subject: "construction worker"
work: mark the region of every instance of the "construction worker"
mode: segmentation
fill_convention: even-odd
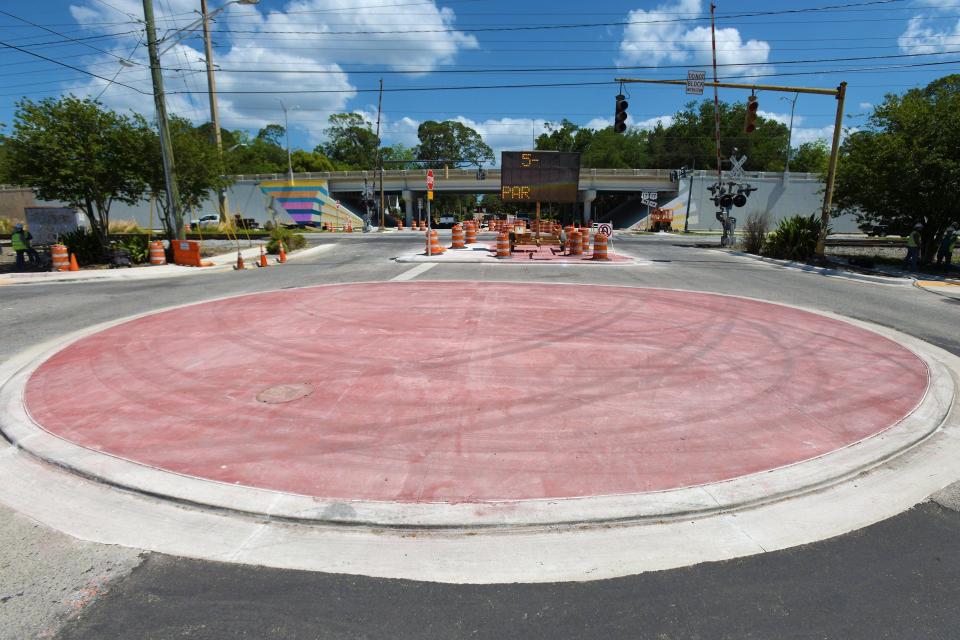
[[[907,239],[907,252],[904,263],[904,268],[914,273],[917,269],[917,262],[919,255],[921,243],[921,232],[924,226],[920,223],[917,223]]]
[[[12,249],[16,252],[16,270],[21,271],[25,268],[24,255],[26,253],[31,266],[36,266],[39,262],[39,255],[31,245],[32,236],[29,232],[25,230],[23,224],[17,223],[14,228],[11,238]]]
[[[937,258],[937,265],[939,269],[943,260],[945,259],[945,270],[949,271],[951,268],[952,253],[956,246],[957,238],[955,227],[952,225],[947,227],[938,249]]]

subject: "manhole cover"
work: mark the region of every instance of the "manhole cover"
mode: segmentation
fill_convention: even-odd
[[[311,384],[304,383],[291,383],[272,386],[265,389],[258,394],[256,398],[258,401],[268,404],[277,404],[290,402],[310,395],[314,390]]]

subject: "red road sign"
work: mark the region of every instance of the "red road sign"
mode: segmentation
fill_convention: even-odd
[[[434,175],[432,169],[428,169],[427,173],[426,184],[428,190],[433,190],[434,186]]]

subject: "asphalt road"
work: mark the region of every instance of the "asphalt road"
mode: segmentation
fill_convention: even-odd
[[[960,513],[932,501],[867,529],[804,547],[730,561],[603,581],[570,584],[459,586],[290,571],[189,560],[72,540],[0,507],[0,638],[458,638],[462,637],[713,638],[956,638],[960,627]],[[801,273],[695,246],[705,240],[663,236],[617,237],[615,249],[653,262],[639,267],[437,265],[416,279],[570,282],[675,288],[736,294],[829,311],[897,328],[960,355],[959,302],[911,287],[891,287]],[[420,237],[390,235],[321,240],[337,246],[312,258],[271,269],[159,280],[0,287],[0,359],[30,345],[87,325],[173,305],[231,295],[313,284],[388,280],[412,267],[389,259],[419,249]],[[250,317],[250,328],[276,319]],[[955,507],[957,499],[941,499],[942,504]]]

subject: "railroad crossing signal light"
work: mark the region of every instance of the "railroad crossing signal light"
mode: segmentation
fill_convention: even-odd
[[[616,95],[616,106],[614,124],[614,131],[617,133],[624,133],[627,127],[626,122],[628,115],[627,113],[628,103],[623,94]]]
[[[748,134],[753,132],[756,128],[756,123],[758,108],[758,103],[756,95],[751,95],[748,99],[746,109],[745,125],[744,130]]]

